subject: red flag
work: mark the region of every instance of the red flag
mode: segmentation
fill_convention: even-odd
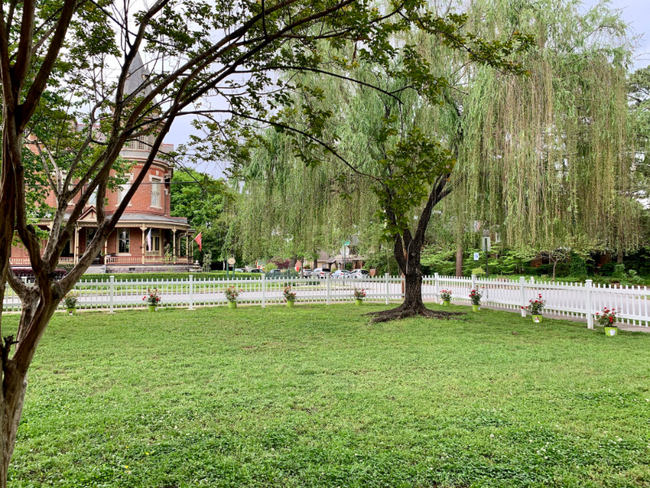
[[[202,251],[202,232],[200,232],[194,239],[194,241],[198,243],[199,247],[199,251]]]

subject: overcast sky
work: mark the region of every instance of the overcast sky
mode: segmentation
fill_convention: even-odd
[[[631,30],[634,35],[639,37],[637,41],[639,45],[636,51],[634,61],[634,67],[638,69],[646,66],[650,64],[650,0],[612,0],[609,2],[612,7],[621,11],[621,16],[626,22],[630,24]],[[599,4],[597,0],[582,0],[586,8]]]
[[[638,45],[634,58],[634,67],[636,69],[650,65],[650,0],[611,0],[610,5],[616,9],[620,9],[621,13],[623,19],[630,24],[632,35],[637,37],[636,41]],[[190,125],[191,120],[188,118],[183,118],[176,121],[165,141],[176,145],[184,143],[188,141],[189,135],[194,131]],[[221,176],[223,167],[218,163],[214,163],[196,169],[217,176]],[[583,0],[585,10],[599,3],[599,0]]]

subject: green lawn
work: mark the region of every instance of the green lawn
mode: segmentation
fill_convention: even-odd
[[[292,311],[284,307],[212,308],[155,312],[84,313],[74,317],[58,314],[45,335],[30,374],[27,399],[10,477],[12,487],[140,487],[147,488],[280,486],[293,487],[530,487],[650,487],[650,334],[621,333],[616,339],[568,321],[548,321],[538,326],[514,313],[487,311],[446,322],[422,319],[371,325],[362,313],[386,307],[364,305],[298,306]],[[5,328],[16,323],[17,316],[4,317]]]

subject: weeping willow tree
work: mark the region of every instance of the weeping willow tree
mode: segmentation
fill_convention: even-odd
[[[341,240],[358,232],[358,223],[367,222],[375,208],[362,191],[352,191],[340,184],[340,167],[328,160],[314,167],[308,167],[295,153],[295,140],[287,138],[286,134],[270,130],[254,150],[245,171],[244,180],[238,215],[238,236],[245,259],[278,256],[293,258],[314,258],[322,248],[329,251],[341,248]]]
[[[468,75],[472,79],[466,94],[451,101],[460,108],[459,125],[463,140],[459,147],[459,162],[452,178],[458,187],[443,205],[445,214],[461,221],[474,221],[492,232],[498,232],[508,246],[548,252],[560,248],[579,250],[604,249],[619,252],[638,246],[639,205],[630,192],[631,169],[634,156],[627,99],[626,66],[632,49],[626,37],[626,25],[604,3],[581,15],[581,3],[573,0],[553,0],[538,2],[475,2],[472,18],[476,24],[493,30],[522,28],[534,35],[538,48],[527,52],[522,60],[531,75],[524,77],[505,77],[496,72],[478,67]]]
[[[499,232],[508,246],[541,251],[563,247],[582,249],[589,247],[634,247],[638,205],[629,193],[630,157],[624,66],[630,51],[623,25],[615,14],[601,6],[581,15],[578,1],[559,0],[543,2],[473,2],[470,8],[466,27],[487,42],[499,43],[504,33],[536,39],[536,50],[523,49],[525,42],[510,50],[500,66],[471,61],[455,46],[423,30],[411,34],[429,72],[426,87],[400,77],[400,65],[384,71],[361,61],[344,74],[362,83],[304,76],[300,82],[312,92],[319,89],[322,97],[290,112],[294,122],[312,110],[336,107],[319,135],[324,142],[317,151],[312,141],[289,133],[269,133],[251,166],[244,199],[248,215],[269,221],[255,223],[247,242],[262,244],[266,238],[296,246],[299,241],[311,249],[335,245],[339,236],[353,228],[379,227],[392,244],[393,254],[406,280],[405,301],[398,309],[382,314],[378,320],[428,313],[421,300],[420,252],[434,209],[438,209],[459,237],[479,227]],[[528,76],[513,76],[512,71],[524,66]],[[402,65],[410,61],[405,54]]]

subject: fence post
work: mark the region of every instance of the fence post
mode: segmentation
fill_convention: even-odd
[[[439,299],[439,273],[436,272],[434,275],[434,296],[436,301],[440,300]]]
[[[326,276],[326,283],[327,305],[330,305],[331,303],[331,291],[330,280],[330,276],[328,273]]]
[[[390,301],[390,275],[389,273],[385,273],[385,290],[386,294],[385,299],[385,304],[388,305]]]
[[[193,275],[189,275],[189,310],[194,310],[193,303]]]
[[[587,326],[590,330],[594,328],[593,322],[592,305],[592,280],[585,280],[585,286],[587,293]]]
[[[261,304],[262,308],[265,308],[265,298],[266,284],[265,273],[262,273],[262,293]]]
[[[110,288],[109,286],[110,292],[109,305],[110,309],[109,313],[114,313],[114,276],[111,275],[109,279],[110,283]]]
[[[476,290],[476,275],[472,274],[471,279],[471,290]]]
[[[522,317],[526,317],[526,311],[523,307],[527,306],[526,305],[525,300],[526,295],[525,294],[525,277],[521,276],[520,279],[520,289],[521,311],[521,315]]]

